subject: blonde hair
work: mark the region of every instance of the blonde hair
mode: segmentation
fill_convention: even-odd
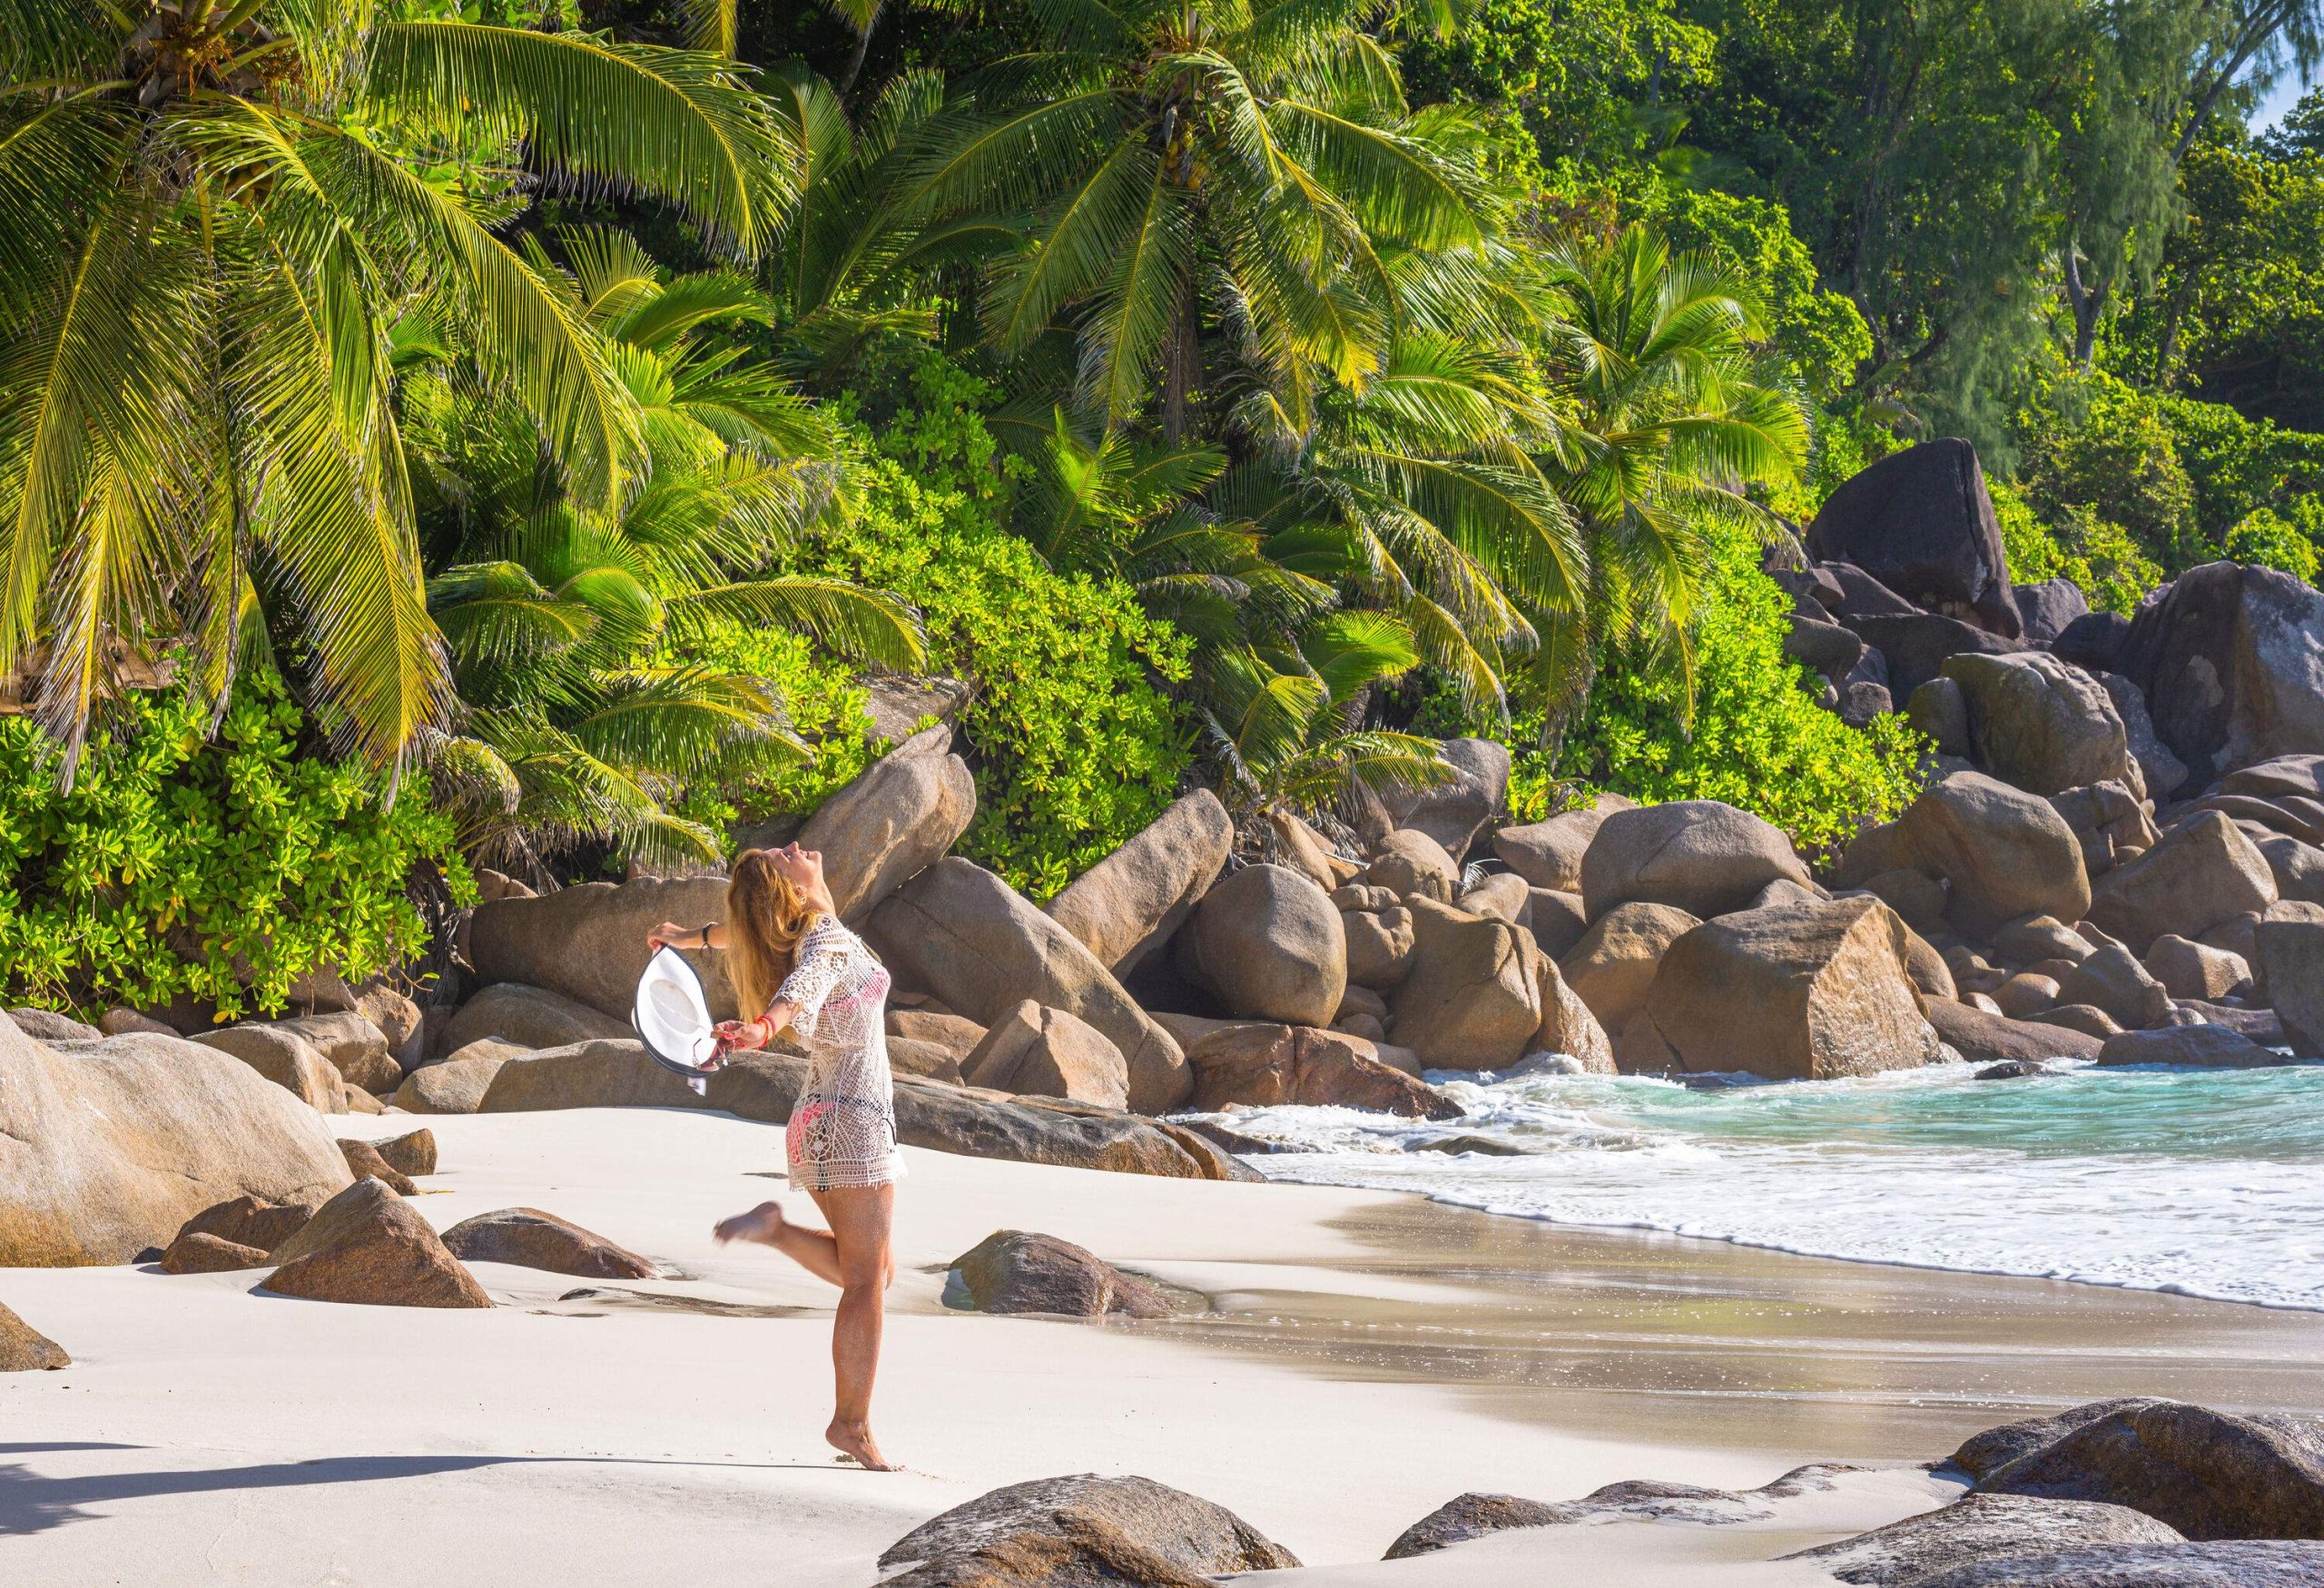
[[[739,854],[732,864],[726,894],[729,967],[736,988],[742,1018],[748,1020],[763,1015],[795,963],[797,944],[823,912],[810,907],[796,886],[777,869],[769,852],[753,848]]]

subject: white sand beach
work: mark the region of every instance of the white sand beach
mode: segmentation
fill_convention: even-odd
[[[0,1580],[47,1587],[635,1583],[867,1585],[880,1552],[917,1522],[1008,1482],[1078,1472],[1137,1473],[1222,1503],[1302,1558],[1315,1583],[1535,1583],[1553,1557],[1562,1583],[1818,1583],[1820,1573],[1768,1558],[1925,1509],[1957,1492],[1915,1466],[2020,1409],[2143,1390],[2230,1407],[2324,1403],[2324,1316],[1789,1258],[1693,1242],[1557,1231],[1374,1192],[1164,1179],[909,1152],[877,1428],[908,1473],[872,1475],[835,1464],[819,1436],[828,1412],[829,1289],[766,1249],[715,1248],[712,1221],[781,1190],[779,1132],[721,1115],[635,1110],[333,1120],[340,1133],[381,1138],[426,1123],[439,1139],[442,1169],[415,1204],[437,1227],[512,1204],[544,1208],[681,1269],[672,1282],[596,1281],[488,1264],[476,1270],[500,1306],[484,1313],[337,1306],[253,1294],[254,1274],[172,1277],[136,1267],[0,1270],[7,1303],[74,1356],[69,1370],[0,1376]],[[1800,1463],[1837,1459],[1878,1466],[1765,1523],[1715,1528],[1630,1524],[1510,1534],[1411,1563],[1376,1563],[1404,1527],[1463,1490],[1565,1500],[1622,1477],[1752,1487]],[[940,1301],[948,1261],[999,1227],[1040,1229],[1212,1299],[1216,1315],[1163,1323],[1092,1325],[958,1314]]]

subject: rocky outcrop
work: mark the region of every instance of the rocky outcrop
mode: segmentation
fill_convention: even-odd
[[[157,1265],[163,1273],[177,1276],[202,1273],[241,1271],[265,1267],[269,1254],[260,1248],[239,1244],[205,1232],[182,1232],[162,1253]]]
[[[1958,685],[1965,699],[1974,757],[1991,774],[2030,792],[2046,795],[2104,780],[2122,784],[2136,796],[2144,793],[2142,771],[2131,753],[2126,729],[2109,694],[2089,675],[2044,653],[2032,652],[2004,656],[1965,655],[1946,660],[1941,672]]]
[[[1949,658],[1968,654],[2004,655],[2017,653],[2024,648],[2020,641],[2002,638],[1964,621],[1934,613],[1914,612],[1904,615],[1884,615],[1846,618],[1846,625],[1880,655],[1888,672],[1891,695],[1907,698],[1936,676]]]
[[[323,1204],[308,1223],[272,1255],[279,1266],[264,1285],[273,1293],[314,1300],[365,1305],[458,1308],[491,1307],[489,1297],[422,1218],[383,1183],[365,1178]]]
[[[1352,983],[1374,990],[1393,988],[1409,972],[1415,943],[1415,927],[1412,912],[1401,904],[1371,911],[1343,911],[1342,919],[1346,952],[1347,979]]]
[[[409,1178],[389,1165],[373,1145],[366,1140],[341,1138],[337,1143],[350,1174],[358,1180],[367,1178],[377,1179],[401,1196],[417,1195],[418,1188]]]
[[[1966,441],[1949,438],[1920,444],[1880,459],[1846,481],[1827,498],[1808,531],[1807,547],[1817,560],[1852,563],[1888,589],[1929,610],[1965,618],[1998,636],[2016,637],[2022,630],[1996,521],[1975,450]]]
[[[2102,1040],[2060,1025],[2008,1019],[1955,1001],[1930,998],[1925,1004],[1926,1018],[1941,1040],[1972,1063],[2015,1062],[2034,1063],[2059,1058],[2096,1060],[2102,1047]]]
[[[58,1345],[33,1328],[5,1304],[0,1304],[0,1373],[29,1371],[58,1370],[71,1366],[71,1356]]]
[[[2194,938],[2240,913],[2264,912],[2277,898],[2273,872],[2264,857],[2230,818],[2217,812],[2202,812],[2171,831],[2147,853],[2106,873],[2093,890],[2086,919],[2141,953],[2165,932]]]
[[[1824,1080],[1918,1066],[1936,1058],[1937,1040],[1904,967],[1904,925],[1876,899],[1853,898],[1772,907],[1710,919],[1677,941],[1663,958],[1641,1008],[1680,1066],[1694,1071],[1744,1071],[1776,1079]]]
[[[2324,592],[2274,569],[2221,562],[2191,568],[2139,612],[2122,646],[2117,667],[2144,692],[2159,737],[2189,769],[2191,782],[2199,789],[2226,773],[2275,757],[2324,752]]]
[[[2124,725],[2129,748],[2142,770],[2146,795],[2159,804],[2177,794],[2188,779],[2188,768],[2160,741],[2144,697],[2137,685],[2119,673],[2102,671],[2096,675]]]
[[[444,1248],[462,1262],[492,1262],[589,1277],[646,1279],[664,1277],[658,1264],[576,1225],[539,1209],[518,1207],[472,1216],[442,1232]]]
[[[1491,916],[1528,927],[1533,890],[1515,873],[1503,872],[1491,874],[1460,894],[1455,906],[1469,913]]]
[[[2254,932],[2254,967],[2291,1041],[2302,1053],[2324,1055],[2324,904],[2280,903],[2270,910]]]
[[[474,1110],[482,1113],[537,1111],[576,1108],[628,1107],[695,1108],[708,1106],[704,1098],[689,1090],[685,1078],[654,1062],[636,1039],[599,1039],[538,1052],[499,1063]]]
[[[1000,1584],[1124,1583],[1159,1588],[1185,1588],[1212,1575],[1297,1567],[1298,1560],[1221,1506],[1142,1477],[1083,1475],[1011,1484],[953,1508],[914,1528],[881,1555],[879,1565],[898,1574],[881,1578],[882,1588],[1000,1588]]]
[[[1429,1068],[1482,1070],[1504,1069],[1526,1052],[1543,1019],[1531,964],[1535,950],[1529,936],[1510,922],[1472,915],[1426,898],[1415,898],[1411,905],[1415,925],[1415,949],[1411,972],[1388,997],[1395,1041],[1415,1051]]]
[[[2044,644],[2055,641],[2073,622],[2090,613],[2087,600],[2080,587],[2068,578],[2059,577],[2031,585],[2013,586],[2013,597],[2021,618],[2021,636],[2029,643]]]
[[[946,857],[929,868],[874,912],[865,933],[901,986],[933,995],[954,1011],[988,1026],[1024,999],[1071,1012],[1104,1034],[1122,1053],[1128,1067],[1130,1105],[1142,1112],[1163,1112],[1179,1105],[1192,1086],[1177,1045],[1137,1003],[1078,940],[990,873],[959,857]]]
[[[826,880],[843,922],[859,928],[875,907],[906,882],[946,853],[970,825],[977,804],[974,780],[961,757],[950,753],[951,729],[940,725],[913,735],[822,802],[796,834],[801,847],[822,853]]]
[[[1370,885],[1384,888],[1403,900],[1423,897],[1449,903],[1459,892],[1462,873],[1459,863],[1432,834],[1399,828],[1387,833],[1374,847],[1362,881]]]
[[[243,1024],[201,1033],[189,1040],[233,1056],[267,1079],[321,1112],[339,1112],[345,1083],[339,1073],[312,1045],[296,1033],[271,1024]]]
[[[1178,930],[1225,866],[1234,842],[1234,824],[1215,794],[1205,788],[1178,799],[1142,832],[1082,875],[1048,903],[1047,912],[1089,950],[1101,964],[1119,976],[1126,975]]]
[[[966,1018],[946,1012],[913,1008],[894,1008],[887,1011],[886,1029],[890,1036],[931,1044],[952,1055],[957,1060],[965,1060],[984,1039],[987,1028]]]
[[[646,935],[665,920],[690,925],[724,918],[725,882],[715,876],[581,884],[534,898],[507,898],[478,904],[470,912],[459,937],[480,984],[516,982],[549,991],[625,1023],[633,1006],[636,984],[649,959]],[[705,991],[714,1018],[734,1018],[735,998],[720,953],[689,955],[703,973]],[[497,1033],[480,1031],[462,1040]]]
[[[1583,1073],[1613,1073],[1616,1066],[1609,1036],[1585,1001],[1567,983],[1554,960],[1538,952],[1531,962],[1542,1021],[1531,1043],[1531,1050],[1559,1054],[1572,1059]]]
[[[2241,956],[2172,933],[2157,938],[2142,959],[2145,968],[2174,1000],[2213,1000],[2234,993],[2250,980],[2250,968]]]
[[[1883,1588],[1918,1588],[1933,1580],[1979,1582],[2024,1581],[2013,1563],[2062,1550],[2104,1546],[2179,1544],[2186,1542],[2176,1530],[2136,1510],[2114,1504],[1994,1494],[1971,1494],[1954,1504],[1838,1543],[1804,1551],[1783,1558],[1811,1561],[1843,1582]]]
[[[2141,1030],[2162,1023],[2170,1015],[2171,1001],[2167,991],[2122,943],[2109,943],[2086,957],[2060,981],[2056,1002],[2097,1008],[2127,1030]]]
[[[1216,996],[1226,1011],[1239,1017],[1322,1027],[1334,1018],[1346,987],[1347,939],[1339,911],[1327,893],[1305,877],[1282,865],[1246,865],[1211,886],[1179,934],[1173,952],[1183,972]]]
[[[633,1034],[626,1011],[619,1017],[543,988],[510,981],[485,986],[456,1011],[442,1031],[442,1051],[448,1055],[481,1041],[498,1041],[522,1049],[539,1050],[562,1047],[596,1039],[625,1038]]]
[[[438,1163],[438,1148],[433,1131],[424,1127],[376,1141],[373,1145],[380,1159],[394,1169],[408,1176],[421,1177],[436,1174]]]
[[[1979,939],[2023,915],[2047,914],[2063,921],[2081,921],[2088,912],[2091,893],[2080,843],[2064,820],[2046,800],[1973,771],[1949,774],[1923,792],[1896,824],[1896,841],[1910,863],[1951,885],[1947,920],[1964,934]]]
[[[228,1243],[271,1253],[304,1227],[316,1210],[316,1203],[277,1204],[244,1195],[199,1211],[180,1228],[176,1238],[182,1239],[191,1235],[207,1235]]]
[[[1813,880],[1783,831],[1758,817],[1716,801],[1678,801],[1611,814],[1600,826],[1584,856],[1581,890],[1588,915],[1594,922],[1619,904],[1636,902],[1666,904],[1705,919],[1748,907],[1767,884],[1780,878],[1805,884]]]
[[[1078,1245],[1045,1234],[1004,1229],[996,1231],[954,1260],[949,1270],[946,1304],[983,1313],[1093,1317],[1116,1315],[1136,1317],[1167,1317],[1174,1310],[1166,1294],[1150,1282],[1122,1272]]]
[[[0,1022],[0,1267],[116,1264],[168,1241],[191,1215],[244,1193],[277,1202],[320,1202],[350,1179],[331,1137],[315,1110],[230,1055],[173,1037],[134,1034],[75,1047],[69,1054],[49,1050]]]
[[[966,1083],[1011,1093],[1056,1097],[1115,1108],[1126,1107],[1128,1094],[1128,1068],[1119,1050],[1101,1033],[1069,1012],[1024,1000],[998,1020],[959,1068]]]
[[[271,1023],[271,1030],[304,1041],[337,1070],[348,1086],[378,1095],[393,1091],[402,1078],[401,1066],[391,1057],[387,1034],[365,1015],[352,1009],[296,1017]]]
[[[445,1062],[422,1067],[409,1075],[389,1100],[393,1106],[413,1114],[467,1114],[478,1112],[501,1066],[522,1050],[486,1041],[464,1050]],[[465,1056],[479,1049],[500,1048],[499,1051],[471,1057]]]
[[[2106,1039],[2097,1062],[2105,1067],[2152,1064],[2219,1069],[2261,1068],[2287,1062],[2284,1056],[2225,1026],[2209,1023],[2125,1031]]]
[[[5,1013],[23,1034],[37,1041],[49,1042],[98,1041],[104,1033],[98,1029],[53,1011],[21,1006],[6,1010]]]
[[[1616,906],[1596,921],[1559,963],[1562,977],[1607,1032],[1618,1032],[1625,1026],[1643,1000],[1664,954],[1673,943],[1701,922],[1689,912],[1663,904],[1630,903]]]
[[[2122,784],[2108,781],[2061,792],[2049,801],[2069,825],[2082,847],[2085,873],[2093,883],[2114,867],[2143,854],[2161,840],[2144,805]]]
[[[1386,789],[1374,795],[1387,828],[1422,832],[1437,843],[1457,863],[1465,858],[1482,829],[1504,810],[1512,759],[1508,748],[1493,741],[1475,738],[1457,738],[1439,743],[1439,755],[1452,769],[1452,777],[1426,787]]]
[[[1976,1492],[2093,1502],[2131,1507],[2168,1524],[2191,1540],[2324,1539],[2324,1433],[2311,1420],[2236,1416],[2182,1403],[2161,1400],[2123,1404],[2063,1429],[2057,1436],[1985,1473]]]
[[[1832,1476],[1849,1468],[1813,1464],[1795,1469],[1755,1490],[1733,1491],[1651,1480],[1627,1480],[1607,1484],[1580,1499],[1547,1504],[1498,1494],[1463,1494],[1404,1531],[1384,1559],[1406,1559],[1507,1529],[1556,1525],[1585,1525],[1625,1519],[1714,1525],[1765,1520],[1776,1514],[1774,1503],[1833,1487]]]
[[[1505,1494],[1470,1493],[1461,1494],[1410,1526],[1391,1544],[1384,1560],[1409,1559],[1473,1539],[1510,1530],[1560,1524],[1571,1521],[1566,1506]]]
[[[1566,813],[1540,823],[1502,828],[1492,834],[1494,854],[1532,886],[1576,893],[1581,891],[1581,862],[1593,837],[1613,808],[1602,802],[1594,808]]]
[[[1287,1104],[1344,1107],[1431,1119],[1458,1118],[1461,1109],[1433,1088],[1379,1060],[1373,1043],[1341,1032],[1263,1022],[1224,1022],[1185,1043],[1196,1084],[1187,1106],[1202,1111],[1219,1111],[1236,1104],[1262,1107]]]

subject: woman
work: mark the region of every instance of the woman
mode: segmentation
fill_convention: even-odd
[[[840,922],[819,854],[793,843],[778,851],[747,850],[734,862],[726,894],[727,920],[694,929],[665,922],[647,940],[655,947],[724,949],[745,1018],[718,1026],[730,1049],[761,1049],[789,1026],[815,1040],[808,1083],[793,1106],[786,1138],[790,1186],[809,1192],[828,1222],[829,1233],[796,1227],[773,1200],[717,1225],[718,1241],[753,1240],[776,1248],[842,1290],[834,1327],[835,1415],[825,1433],[829,1444],[870,1470],[892,1470],[870,1432],[869,1408],[881,1345],[884,1292],[893,1275],[891,1238],[895,1182],[905,1173],[896,1145],[891,1080],[884,1036],[884,1003],[891,978],[862,939]]]

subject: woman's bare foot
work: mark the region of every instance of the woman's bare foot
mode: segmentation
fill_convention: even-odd
[[[843,1458],[850,1459],[870,1471],[899,1471],[901,1467],[886,1460],[879,1451],[872,1435],[868,1423],[850,1424],[834,1419],[827,1427],[825,1436],[828,1443],[840,1451]]]
[[[774,1246],[786,1222],[778,1202],[766,1201],[747,1212],[722,1220],[714,1228],[714,1239],[721,1244],[740,1240]]]

